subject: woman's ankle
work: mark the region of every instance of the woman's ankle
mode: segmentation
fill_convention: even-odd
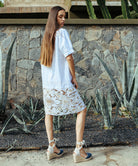
[[[48,144],[51,146],[55,145],[55,142],[52,142]]]

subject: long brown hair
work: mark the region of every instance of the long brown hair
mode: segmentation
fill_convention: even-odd
[[[45,29],[45,31],[41,46],[41,54],[39,59],[40,63],[48,67],[50,67],[52,63],[53,54],[55,45],[55,35],[56,31],[59,27],[58,23],[57,22],[57,16],[59,11],[61,10],[65,10],[65,9],[59,6],[54,6],[56,7],[51,8],[51,10],[48,17],[47,23]]]

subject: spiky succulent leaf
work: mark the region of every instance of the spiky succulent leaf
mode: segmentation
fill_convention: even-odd
[[[110,70],[107,66],[105,62],[96,54],[95,54],[98,58],[102,64],[104,68],[108,74],[110,78],[115,91],[117,96],[118,96],[118,98],[121,102],[122,98],[121,100],[121,94],[120,94],[118,89],[116,83],[115,79],[114,79]]]
[[[6,101],[7,103],[8,91],[8,87],[9,79],[8,81],[9,77],[10,64],[12,52],[13,48],[16,38],[17,37],[15,37],[12,43],[8,52],[7,57],[5,69],[5,91],[4,96],[3,107],[5,111]]]
[[[138,63],[135,69],[134,77],[133,77],[134,83],[132,84],[132,90],[130,91],[130,94],[131,96],[130,96],[130,104],[133,105],[133,103],[135,103],[135,100],[138,92]],[[135,79],[135,80],[134,79]],[[134,87],[133,86],[134,86]],[[131,91],[132,91],[132,92]],[[132,95],[131,95],[132,94]]]
[[[12,118],[14,114],[15,113],[11,114],[7,120],[5,122],[2,129],[0,134],[1,134],[2,136],[5,131],[7,126]]]
[[[134,70],[135,60],[135,45],[134,41],[133,41],[128,53],[127,62],[127,70],[128,84],[128,96],[130,96],[130,91],[133,81]]]
[[[87,10],[88,14],[91,19],[96,19],[96,15],[94,11],[94,7],[92,6],[92,2],[90,0],[86,0]]]

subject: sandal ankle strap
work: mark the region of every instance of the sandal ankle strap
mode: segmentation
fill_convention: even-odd
[[[81,147],[85,145],[87,147],[85,140],[80,141],[82,142],[76,142],[76,144],[81,145]]]
[[[55,138],[53,138],[53,139],[49,141],[49,144],[53,142],[55,142],[55,145],[58,140],[59,142],[59,139]]]

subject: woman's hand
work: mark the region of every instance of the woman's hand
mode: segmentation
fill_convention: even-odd
[[[76,90],[78,88],[78,84],[75,77],[74,79],[73,77],[72,82],[75,86]]]

